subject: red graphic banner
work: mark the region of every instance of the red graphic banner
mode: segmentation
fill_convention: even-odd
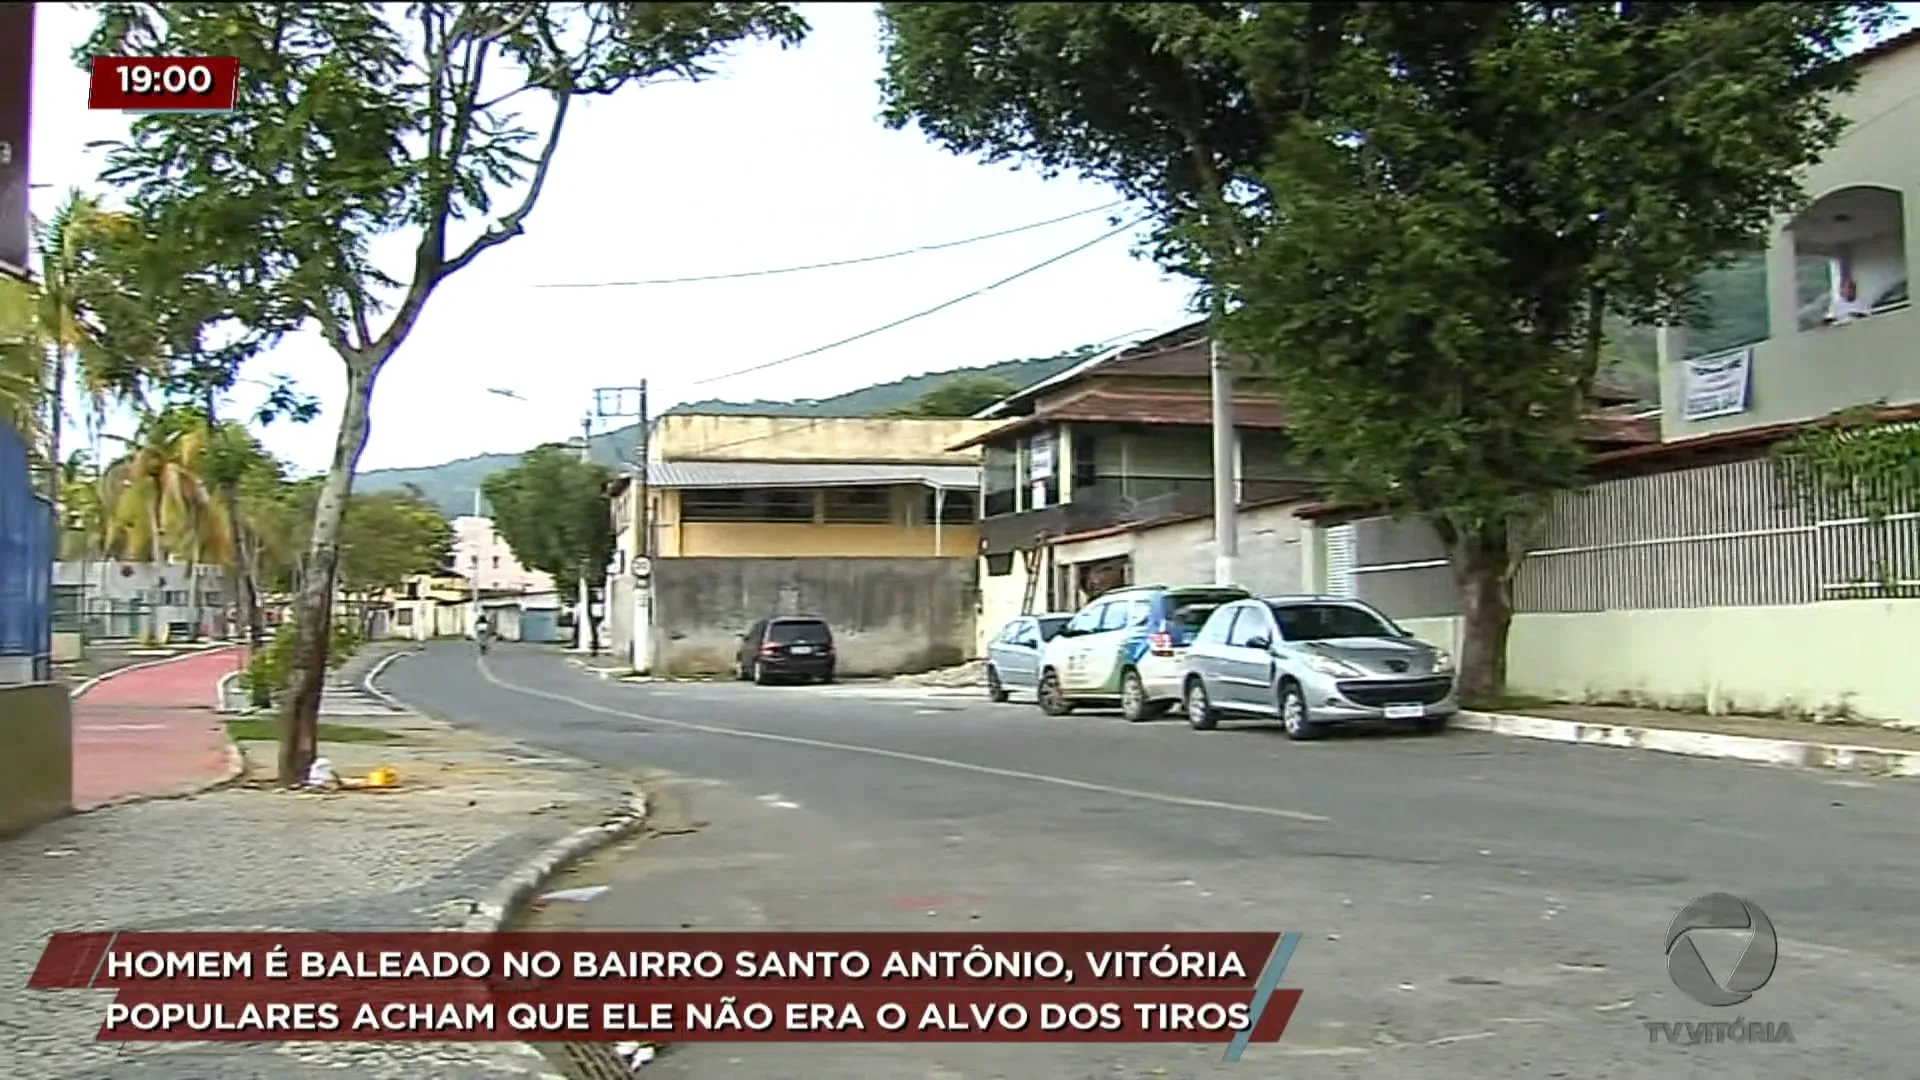
[[[34,989],[115,989],[98,1034],[102,1040],[157,1041],[412,1040],[1006,1042],[1234,1043],[1278,1040],[1302,994],[1276,985],[1300,935],[1271,933],[880,933],[666,932],[553,934],[67,933],[51,938],[29,983]]]
[[[141,112],[230,112],[236,107],[239,76],[238,57],[97,57],[93,60],[88,105],[90,109]]]

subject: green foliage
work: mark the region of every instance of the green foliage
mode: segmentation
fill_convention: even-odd
[[[293,670],[295,627],[290,623],[283,623],[275,629],[267,647],[254,655],[237,680],[240,686],[249,692],[256,706],[263,707],[278,699],[289,686]],[[336,670],[350,659],[363,643],[358,628],[349,620],[336,620],[333,624],[328,655],[329,667]]]
[[[454,538],[451,525],[436,507],[409,493],[382,492],[350,495],[342,522],[339,586],[349,593],[370,593],[398,583],[409,575],[434,571],[446,563]]]
[[[1504,637],[1524,523],[1552,493],[1577,484],[1584,454],[1578,437],[1610,312],[1647,325],[1684,315],[1693,278],[1749,244],[1801,198],[1796,177],[1838,138],[1832,94],[1856,77],[1840,46],[1889,18],[1887,4],[1436,5],[887,4],[886,112],[892,124],[913,123],[951,149],[1104,179],[1157,212],[1157,257],[1203,284],[1224,341],[1275,379],[1293,434],[1339,499],[1431,521],[1451,550],[1467,622],[1462,689],[1489,693],[1504,679]]]
[[[911,404],[894,411],[892,415],[903,417],[937,418],[942,417],[968,417],[1018,391],[1020,387],[1007,380],[983,375],[973,375],[954,378],[923,394]]]
[[[1911,512],[1920,507],[1920,423],[1885,423],[1881,418],[1882,403],[1842,411],[1777,446],[1774,452],[1795,492],[1814,512],[1830,517],[1863,517],[1877,524],[1894,514]]]
[[[584,577],[597,582],[612,557],[615,541],[606,488],[613,475],[603,465],[580,461],[573,452],[559,445],[546,445],[525,453],[516,467],[487,478],[482,490],[493,510],[494,524],[522,563],[550,575],[560,587]]]

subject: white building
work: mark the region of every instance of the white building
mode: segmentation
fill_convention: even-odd
[[[554,591],[555,585],[548,574],[522,566],[506,540],[498,535],[490,518],[462,515],[451,522],[456,537],[448,567],[475,580],[481,592],[511,592],[542,593]]]

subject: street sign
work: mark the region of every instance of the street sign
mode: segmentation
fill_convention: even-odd
[[[638,556],[633,561],[633,574],[636,579],[644,580],[651,576],[651,559],[644,556]]]

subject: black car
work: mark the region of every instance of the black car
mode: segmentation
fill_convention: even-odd
[[[796,679],[826,683],[834,680],[836,657],[833,637],[827,622],[817,617],[783,617],[757,621],[743,636],[736,658],[736,677],[763,685],[782,679]]]

